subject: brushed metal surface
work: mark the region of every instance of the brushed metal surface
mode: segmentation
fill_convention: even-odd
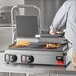
[[[37,65],[28,65],[14,64],[16,65],[8,64],[4,63],[3,57],[3,53],[0,53],[0,72],[6,72],[19,73],[24,73],[37,74],[65,74],[72,75],[76,75],[76,66],[75,68],[71,62],[67,67],[59,66],[51,66]]]
[[[41,31],[48,31],[49,27],[50,26],[57,11],[63,3],[63,2],[67,0],[25,0],[25,4],[32,4],[38,6],[41,10]],[[34,13],[34,9],[29,8],[31,9],[29,11],[27,7],[25,10],[25,15],[37,15],[38,14],[36,10]],[[32,12],[31,13],[31,11],[32,11]]]
[[[11,28],[12,27],[0,27],[0,51],[4,51],[7,47],[8,49],[8,47],[11,43],[12,37],[11,33],[12,35]]]
[[[18,49],[16,48],[16,49],[12,49],[12,48],[8,49],[8,50],[5,50],[5,53],[4,56],[6,55],[16,55],[17,56],[17,61],[15,63],[22,63],[23,64],[21,61],[21,57],[23,55],[33,56],[34,60],[33,63],[30,63],[30,64],[47,64],[47,65],[58,65],[57,62],[56,58],[57,56],[62,56],[64,60],[64,65],[67,65],[70,61],[69,57],[67,55],[64,56],[64,54],[63,54],[64,52],[63,52],[64,50],[60,50],[59,52],[58,50],[55,49],[52,49],[50,50],[50,49],[45,49],[43,50],[41,49],[40,51],[39,49],[36,48],[37,50],[34,50],[32,47],[31,49],[25,48],[22,50],[21,49]],[[6,58],[4,57],[4,58]]]

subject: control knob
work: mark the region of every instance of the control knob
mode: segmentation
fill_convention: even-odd
[[[10,58],[10,62],[16,62],[17,60],[17,56],[15,55],[11,55]]]
[[[34,57],[32,56],[27,56],[26,59],[27,64],[28,63],[32,63],[34,61]]]

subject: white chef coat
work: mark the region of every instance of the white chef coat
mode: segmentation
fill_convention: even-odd
[[[61,7],[56,14],[52,23],[50,27],[50,30],[54,31],[58,31],[56,30],[60,29],[60,27],[64,26],[66,22],[66,26],[65,37],[71,41],[73,45],[73,51],[76,51],[76,0],[68,0],[66,1],[65,1],[63,5]]]

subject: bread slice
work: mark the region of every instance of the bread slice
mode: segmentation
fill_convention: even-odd
[[[19,41],[21,40],[17,41],[16,45],[17,47],[20,46],[29,46],[30,45],[30,41]]]
[[[48,48],[58,48],[62,45],[60,44],[55,44],[47,43],[46,46]]]

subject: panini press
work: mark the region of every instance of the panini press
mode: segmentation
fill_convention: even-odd
[[[37,38],[34,36],[41,33],[39,33],[40,29],[38,21],[39,23],[40,21],[40,10],[37,6],[31,5],[17,5],[19,6],[14,6],[11,11],[11,18],[12,22],[11,20],[12,26],[12,42],[13,44],[9,46],[7,50],[5,50],[4,57],[4,61],[5,63],[14,64],[36,64],[41,65],[39,64],[44,65],[64,65],[62,66],[66,65],[65,66],[70,62],[70,58],[68,56],[69,47],[68,46],[68,41],[63,37],[58,34],[59,35],[53,35],[55,36],[48,34],[41,34],[39,38],[38,36]],[[15,8],[24,8],[26,7],[31,7],[36,8],[39,12],[39,17],[37,16],[17,16],[16,21],[17,25],[16,23],[17,29],[14,28],[14,23],[13,19],[14,15],[13,17],[13,12]],[[16,47],[15,45],[18,40],[23,40],[32,42],[31,43],[31,45],[27,47]],[[53,49],[48,49],[44,48],[46,45],[46,43],[60,43],[61,45],[61,47]],[[17,33],[17,38],[13,38],[15,37],[15,30],[18,30],[16,31]],[[33,30],[30,29],[32,28]],[[31,28],[30,26],[31,24]],[[26,37],[27,36],[29,37]]]
[[[19,38],[16,40],[23,40],[27,41],[30,40],[31,41],[31,45],[27,47],[17,47],[13,46],[16,44],[13,44],[10,46],[9,47],[5,52],[4,59],[6,63],[11,63],[16,64],[14,63],[27,64],[36,64],[51,65],[62,65],[66,66],[70,61],[70,59],[67,54],[68,54],[69,49],[68,45],[68,41],[64,38],[58,37],[51,38],[53,37],[50,38],[49,36],[48,39],[46,35],[46,37],[42,36],[44,37],[36,38],[28,38],[30,39],[24,38]],[[61,45],[61,47],[53,49],[48,49],[44,48],[46,44],[47,43],[60,43]]]

